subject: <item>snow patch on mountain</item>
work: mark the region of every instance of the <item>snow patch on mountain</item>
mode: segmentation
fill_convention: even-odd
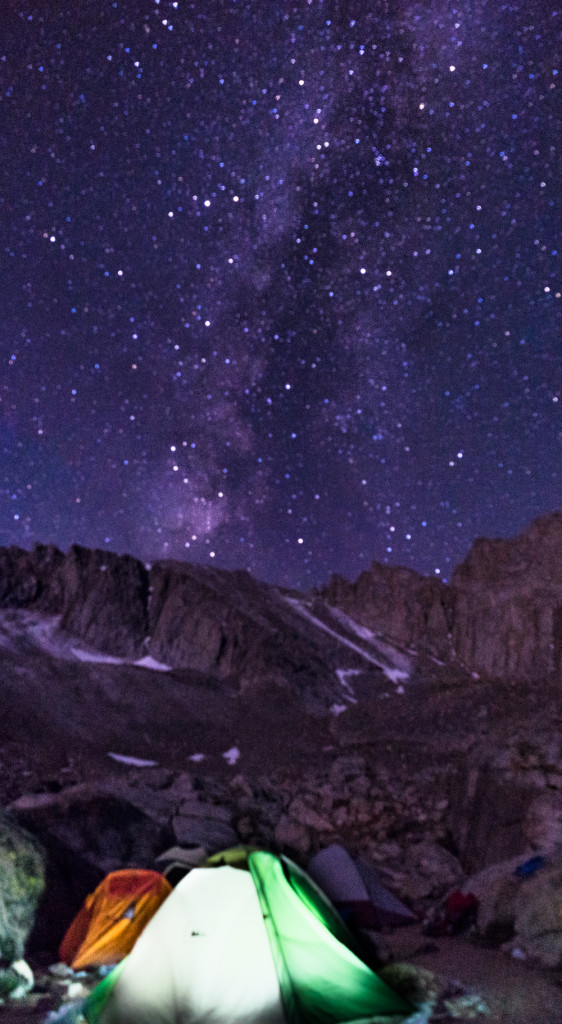
[[[395,686],[409,679],[412,667],[410,662],[403,653],[385,642],[381,642],[373,633],[356,623],[343,613],[332,616],[343,626],[369,642],[374,649],[376,653],[370,653],[314,615],[304,601],[285,595],[284,600],[302,616],[346,647],[358,654],[365,660],[383,671],[386,676]],[[337,610],[330,607],[330,614]]]
[[[113,665],[128,665],[163,672],[173,671],[171,666],[161,663],[149,655],[136,660],[113,656],[90,647],[79,645],[80,641],[60,628],[61,616],[46,616],[41,613],[10,609],[0,612],[0,646],[13,652],[38,650],[48,655],[68,661],[75,661]]]
[[[336,673],[344,691],[345,691],[345,698],[351,703],[358,703],[352,685],[348,682],[348,678],[361,674],[361,670],[357,669],[336,669]]]
[[[138,767],[152,767],[157,766],[158,762],[153,760],[143,759],[128,755],[123,755],[112,752],[108,752],[108,756],[114,760],[129,766]]]
[[[172,667],[164,663],[159,662],[150,655],[147,655],[136,661],[132,662],[133,666],[154,670],[154,671],[167,672],[172,671]]]
[[[410,658],[403,652],[364,626],[358,623],[339,608],[329,606],[330,615],[339,621],[342,626],[356,635],[372,644],[388,664],[388,669],[404,672],[403,679],[409,678],[412,670],[412,663]]]
[[[78,660],[82,662],[88,662],[119,665],[124,664],[124,659],[105,654],[94,650],[87,650],[76,647],[71,647],[71,652],[75,657]]]
[[[79,661],[86,662],[101,663],[119,665],[130,665],[155,671],[166,672],[172,671],[172,667],[163,663],[159,662],[151,656],[147,655],[135,661],[128,659],[113,656],[91,649],[72,647],[71,651]]]

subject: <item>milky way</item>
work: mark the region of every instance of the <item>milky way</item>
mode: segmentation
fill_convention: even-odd
[[[145,558],[178,557],[227,568],[245,567],[267,581],[303,587],[325,581],[333,570],[352,578],[375,559],[448,578],[476,535],[506,536],[561,502],[562,283],[559,272],[562,109],[559,71],[562,10],[545,0],[369,0],[299,0],[121,0],[64,4],[3,0],[0,16],[0,214],[2,277],[0,296],[1,410],[0,543],[31,547],[34,542],[96,546]]]

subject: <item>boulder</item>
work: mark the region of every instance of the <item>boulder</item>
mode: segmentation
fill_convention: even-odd
[[[43,853],[38,842],[8,816],[0,812],[0,961],[8,963],[22,959],[33,926],[39,903],[45,887],[45,867]]]
[[[559,790],[549,789],[538,793],[531,802],[526,817],[523,828],[529,847],[533,849],[539,849],[546,853],[562,848],[562,803]]]
[[[332,826],[329,820],[321,815],[310,806],[301,798],[297,798],[291,804],[288,811],[289,817],[295,822],[315,832],[321,832],[328,833],[332,831]]]
[[[82,784],[56,793],[28,794],[11,804],[9,810],[22,824],[39,837],[47,849],[53,845],[71,851],[86,862],[104,873],[124,867],[145,867],[161,849],[167,838],[160,823],[126,799],[123,789],[108,782],[96,785]]]
[[[311,840],[308,830],[304,825],[300,824],[284,814],[281,817],[276,827],[274,836],[275,842],[282,852],[286,850],[290,853],[295,853],[301,855],[305,855],[310,851],[311,845]]]
[[[358,755],[351,754],[337,757],[332,763],[329,770],[329,782],[333,789],[335,795],[340,796],[342,790],[348,782],[364,775],[366,763],[364,758]]]
[[[33,973],[26,961],[21,960],[13,961],[8,967],[0,967],[0,1005],[7,996],[11,1000],[17,1000],[24,999],[27,994],[33,989],[35,981]]]
[[[514,872],[521,863],[522,858],[513,858],[490,867],[466,880],[463,889],[474,893],[480,901],[478,916],[478,927],[483,939],[497,945],[501,944],[548,968],[562,968],[562,847],[547,856],[545,865],[529,877],[518,877]]]
[[[529,847],[529,840],[526,828],[527,817],[536,794],[526,780],[523,774],[512,773],[486,764],[461,768],[450,781],[450,804],[447,809],[446,822],[455,844],[459,858],[466,872],[473,874],[491,864],[497,863],[512,855],[523,854]]]
[[[410,843],[405,846],[398,861],[377,864],[383,882],[409,903],[422,905],[424,900],[441,898],[447,891],[460,885],[465,877],[462,867],[456,857],[437,843],[428,838],[420,842]]]
[[[194,793],[191,798],[183,801],[172,821],[172,827],[176,842],[182,846],[204,846],[211,854],[238,844],[239,839],[232,825],[232,810],[226,807],[200,801]]]
[[[10,815],[40,840],[46,859],[46,886],[29,943],[30,951],[55,953],[66,929],[88,895],[109,871],[127,867],[144,868],[153,864],[155,857],[172,844],[173,836],[168,828],[128,801],[118,789],[113,790],[110,783],[76,785],[60,792],[24,795],[9,806]]]

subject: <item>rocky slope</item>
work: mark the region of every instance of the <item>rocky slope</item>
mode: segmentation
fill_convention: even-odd
[[[167,844],[204,844],[211,849],[242,841],[286,851],[302,862],[329,842],[341,842],[377,866],[384,880],[421,913],[452,887],[503,859],[540,852],[551,857],[562,847],[562,770],[560,676],[560,610],[562,606],[562,515],[537,520],[522,536],[508,541],[478,541],[450,585],[404,570],[375,565],[352,584],[335,577],[323,591],[305,595],[280,591],[253,580],[249,575],[166,561],[148,567],[133,558],[75,547],[65,555],[51,547],[0,550],[0,803],[42,842],[48,854],[48,900],[38,921],[38,948],[55,940],[45,921],[64,928],[83,897],[107,869],[122,866],[146,866]]]

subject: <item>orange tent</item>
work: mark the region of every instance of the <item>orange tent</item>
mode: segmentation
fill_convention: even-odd
[[[59,952],[60,960],[70,965],[74,970],[115,963],[123,959],[132,949],[140,933],[172,890],[167,880],[156,871],[137,869],[126,869],[110,873],[88,897],[63,938]]]

